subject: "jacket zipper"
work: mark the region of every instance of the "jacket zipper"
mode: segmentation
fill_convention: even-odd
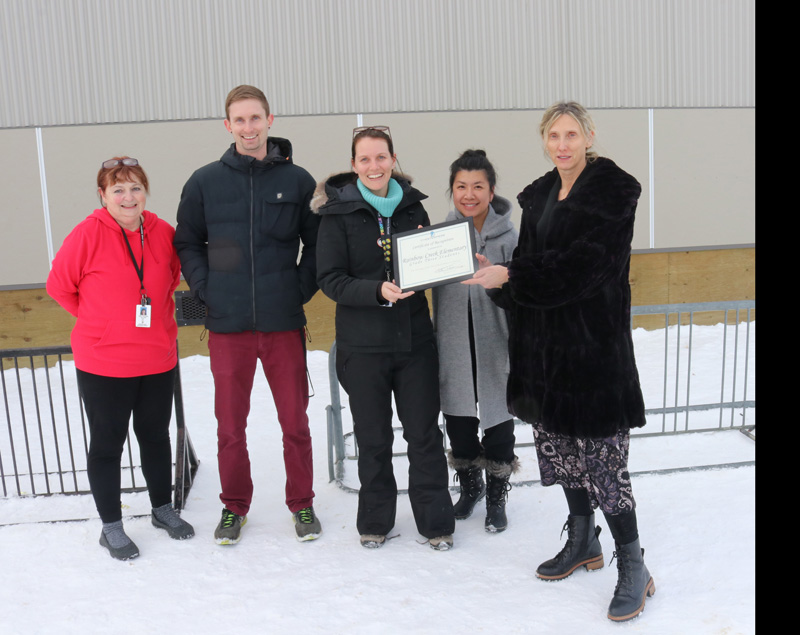
[[[255,245],[254,228],[255,220],[254,197],[253,169],[252,164],[249,169],[250,185],[250,229],[251,271],[251,290],[252,312],[252,330],[255,334],[257,325],[256,306],[255,263]]]

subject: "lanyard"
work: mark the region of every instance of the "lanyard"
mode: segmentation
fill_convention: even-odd
[[[141,260],[140,264],[137,264],[129,241],[126,234],[125,229],[120,226],[131,260],[136,270],[140,282],[141,304],[143,305],[150,304],[150,300],[145,289],[143,279],[144,249],[144,239],[143,224],[140,224],[139,228],[141,243]]]
[[[391,220],[387,218],[384,226],[384,217],[378,212],[378,220],[381,238],[379,242],[383,249],[384,255],[384,264],[387,281],[391,282],[393,277],[392,274],[391,236]]]

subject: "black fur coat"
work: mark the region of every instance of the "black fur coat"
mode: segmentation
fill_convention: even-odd
[[[629,264],[636,206],[642,188],[638,182],[608,159],[599,158],[589,165],[566,199],[555,204],[544,236],[537,236],[537,224],[544,211],[548,196],[559,175],[555,169],[526,187],[518,198],[523,211],[519,244],[509,265],[509,281],[495,300],[510,309],[510,375],[506,394],[510,411],[525,422],[540,422],[547,431],[579,438],[603,438],[615,434],[617,430],[644,426],[644,406],[635,361],[630,326]]]

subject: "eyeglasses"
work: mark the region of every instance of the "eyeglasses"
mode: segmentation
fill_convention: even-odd
[[[138,160],[134,158],[127,158],[123,159],[112,159],[102,162],[102,168],[106,169],[110,169],[119,165],[127,166],[129,167],[138,166],[139,164]]]
[[[389,126],[363,126],[361,127],[357,127],[353,129],[353,138],[364,132],[369,131],[376,131],[384,133],[391,139],[391,134]]]

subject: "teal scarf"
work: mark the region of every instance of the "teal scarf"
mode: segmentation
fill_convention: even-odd
[[[403,194],[402,188],[396,180],[392,178],[389,181],[388,191],[386,197],[381,197],[375,194],[371,191],[362,183],[360,179],[357,180],[357,186],[364,200],[372,206],[384,217],[390,218],[402,200]]]

